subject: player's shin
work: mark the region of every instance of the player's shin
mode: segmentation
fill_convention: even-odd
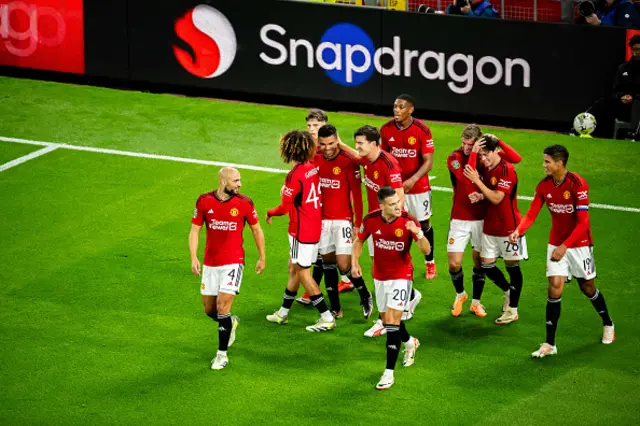
[[[482,262],[482,268],[485,272],[486,276],[493,282],[501,289],[505,292],[509,290],[509,284],[506,279],[503,273],[496,265],[495,261],[491,262]]]
[[[608,309],[603,295],[597,288],[595,293],[590,299],[593,306],[596,310],[602,319],[604,326],[612,326],[613,323],[608,312]]]
[[[465,292],[464,291],[464,274],[462,269],[460,268],[459,270],[455,272],[449,271],[455,290],[458,295],[460,295]]]
[[[411,338],[411,337],[406,328],[405,323],[404,321],[401,321],[400,326],[400,330],[401,340],[404,344],[408,346],[412,345]]]
[[[561,298],[555,298],[549,297],[547,302],[546,309],[546,343],[552,346],[555,346],[556,331],[561,311]]]
[[[289,290],[285,288],[285,292],[283,296],[283,302],[281,307],[278,313],[281,317],[284,317],[288,315],[288,313],[292,306],[295,299],[295,297],[297,293]]]
[[[313,267],[312,276],[315,282],[316,282],[319,286],[321,282],[323,277],[324,272],[323,263],[322,257],[318,256],[316,262]]]
[[[478,303],[479,303],[484,289],[485,281],[485,273],[482,269],[478,269],[474,268],[472,277],[473,287],[473,295],[472,299]]]
[[[324,276],[327,293],[331,306],[332,311],[337,313],[341,310],[339,294],[338,289],[339,280],[340,280],[336,263],[323,263]]]
[[[219,339],[219,351],[226,352],[227,350],[231,333],[233,324],[232,322],[231,313],[226,314],[218,315],[218,321],[219,325],[218,329]]]
[[[425,255],[425,260],[428,262],[434,262],[434,233],[433,228],[429,220],[420,222],[421,228],[424,234],[429,242],[431,247],[431,251],[429,255]]]
[[[351,269],[350,269],[342,274],[346,275],[350,280],[358,292],[360,296],[361,301],[366,301],[370,295],[370,293],[363,278],[358,276],[357,278],[353,277],[351,273]]]
[[[394,370],[397,360],[399,353],[402,340],[401,333],[399,325],[389,324],[383,324],[386,330],[387,340],[387,357],[386,370]]]
[[[521,269],[519,263],[514,264],[506,264],[506,268],[508,273],[510,277],[510,308],[517,308],[522,291],[523,285],[523,277]]]

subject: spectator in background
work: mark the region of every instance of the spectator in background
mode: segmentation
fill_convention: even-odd
[[[637,141],[640,140],[638,129],[640,121],[640,35],[634,35],[629,42],[632,51],[632,55],[629,61],[624,63],[619,66],[614,83],[613,91],[610,95],[600,99],[587,111],[595,116],[598,124],[593,136],[609,138],[612,136],[614,119],[631,123],[632,129],[631,134],[622,135]]]
[[[640,28],[640,14],[631,0],[597,0],[593,2],[589,0],[584,0],[579,5],[580,16],[578,23],[584,22],[594,26],[614,26],[628,28]]]
[[[454,2],[448,6],[445,13],[451,15],[461,15],[482,17],[495,18],[500,18],[500,14],[488,0],[454,0]]]

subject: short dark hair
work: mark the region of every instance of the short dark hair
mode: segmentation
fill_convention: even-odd
[[[335,126],[331,124],[326,124],[319,128],[318,133],[318,137],[321,138],[326,138],[335,135],[337,135],[337,130]]]
[[[358,136],[365,136],[366,140],[370,142],[376,142],[378,145],[380,138],[380,134],[377,128],[373,126],[369,125],[365,125],[356,130],[354,134],[354,140]]]
[[[396,192],[392,187],[388,186],[383,186],[385,187],[380,188],[377,193],[377,198],[379,203],[383,203],[385,199],[390,197],[396,194]]]
[[[484,145],[484,149],[488,151],[495,151],[499,146],[499,140],[496,136],[488,134],[485,134],[483,137],[485,141]]]
[[[566,167],[569,157],[569,152],[565,146],[556,144],[557,145],[552,145],[544,149],[543,153],[553,158],[554,161],[563,161],[564,166]]]
[[[401,94],[397,96],[396,99],[398,99],[406,101],[410,103],[415,107],[416,103],[415,98],[408,94]]]
[[[637,44],[640,44],[640,35],[634,35],[629,41],[629,47],[632,47]]]
[[[327,122],[328,121],[328,117],[326,113],[323,110],[319,109],[311,109],[308,113],[305,120],[308,121],[312,119],[323,122]]]

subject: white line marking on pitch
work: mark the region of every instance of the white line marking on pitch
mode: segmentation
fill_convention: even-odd
[[[6,137],[0,136],[0,141],[34,145],[45,146],[45,148],[0,166],[0,171],[5,170],[1,168],[10,165],[8,168],[28,160],[52,151],[58,148],[79,151],[91,152],[132,157],[154,159],[196,164],[218,166],[223,167],[227,166],[242,169],[275,173],[288,173],[289,170],[223,162],[187,158],[125,151],[57,143]],[[640,213],[640,208],[594,203],[590,203],[591,207],[609,210],[622,211]],[[453,192],[452,188],[446,187],[432,186],[431,188],[436,191],[449,192]],[[517,198],[529,201],[533,200],[533,197],[521,195]],[[436,179],[434,175],[430,180]],[[11,165],[10,164],[18,161],[18,163]]]
[[[58,149],[58,146],[50,144],[44,148],[31,153],[8,162],[4,164],[0,165],[0,173],[6,170],[33,159],[41,156]]]

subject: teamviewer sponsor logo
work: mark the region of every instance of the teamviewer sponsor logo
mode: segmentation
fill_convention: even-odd
[[[176,21],[175,26],[175,33],[192,48],[194,52],[193,56],[179,47],[174,45],[173,50],[177,60],[185,70],[198,77],[205,78],[214,78],[223,74],[232,66],[237,50],[237,44],[235,32],[229,20],[218,10],[208,5],[198,5]]]
[[[221,221],[214,219],[212,219],[209,223],[208,227],[213,230],[230,231],[236,231],[237,229],[237,224],[236,222],[228,221]]]
[[[321,37],[319,44],[315,45],[308,39],[287,37],[287,29],[277,24],[267,24],[260,29],[260,39],[265,47],[259,56],[263,62],[275,66],[288,65],[292,67],[306,67],[311,69],[319,66],[332,81],[343,86],[357,86],[369,80],[375,71],[385,77],[389,76],[409,78],[416,73],[428,80],[436,80],[447,81],[448,89],[457,94],[466,94],[472,90],[476,81],[488,86],[501,83],[508,87],[513,85],[515,78],[524,87],[530,87],[531,75],[530,65],[525,59],[508,57],[501,60],[493,56],[484,56],[477,58],[472,54],[454,53],[449,56],[443,52],[402,49],[402,39],[398,36],[393,37],[393,47],[384,46],[376,48],[371,38],[361,27],[348,23],[342,23],[330,26]]]
[[[404,242],[390,241],[382,239],[377,239],[375,242],[375,246],[380,249],[384,250],[399,251],[403,251],[405,247],[405,246]]]
[[[572,214],[574,211],[574,206],[571,204],[564,204],[548,203],[549,210],[555,213],[566,214]]]
[[[394,157],[399,158],[414,158],[417,156],[417,152],[415,149],[411,149],[399,148],[393,147],[391,153]]]
[[[320,181],[321,187],[325,188],[338,189],[340,188],[340,181],[338,180],[329,179],[325,178],[320,178]]]

